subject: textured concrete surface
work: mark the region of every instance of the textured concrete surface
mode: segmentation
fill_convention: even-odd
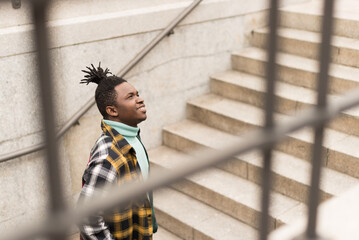
[[[316,89],[316,85],[317,75],[319,71],[319,61],[285,53],[279,53],[277,62],[278,64],[278,80],[286,82],[291,84],[313,89]],[[257,48],[248,48],[243,51],[236,53],[232,56],[232,65],[234,69],[248,73],[264,76],[267,57],[266,59],[265,50]],[[355,77],[359,72],[358,68],[336,64],[331,64],[331,68],[329,74],[331,81],[329,92],[332,93],[343,93],[357,86],[358,86],[358,81]]]
[[[225,130],[227,132],[236,133],[235,119],[241,118],[243,119],[251,117],[251,110],[247,105],[212,94],[207,94],[188,101],[188,105],[187,109],[189,113],[189,118],[190,118],[199,122],[205,123],[219,129]],[[289,178],[296,178],[295,174],[301,174],[299,182],[302,182],[310,176],[306,174],[310,172],[309,164],[301,160],[290,155],[278,152],[275,156],[276,161],[280,161],[275,164],[276,170],[277,171],[281,172]],[[334,171],[330,169],[325,170],[330,176],[324,176],[326,187],[332,188],[325,191],[331,195],[339,195],[343,188],[343,185],[338,185],[338,183],[345,184],[345,183],[349,184],[345,189],[355,185],[359,182],[354,178]],[[214,119],[214,116],[219,116],[217,115],[229,116],[230,120],[229,121],[222,119]],[[340,139],[335,141],[337,145],[347,146],[349,141],[342,143]],[[237,109],[236,114],[232,113],[231,109]],[[286,161],[289,162],[290,170],[286,166]],[[231,130],[227,130],[228,126],[232,126]],[[213,125],[212,121],[216,124],[220,123],[221,125]],[[260,164],[260,160],[253,164]],[[258,119],[262,118],[256,115],[257,120]],[[347,153],[349,148],[354,148],[352,146],[347,148]],[[302,167],[303,172],[299,172]],[[196,109],[202,109],[199,111]],[[202,115],[201,112],[205,112]],[[191,136],[186,138],[192,138]]]
[[[295,27],[299,29],[312,31],[315,32],[320,32],[321,26],[321,17],[323,10],[323,2],[315,0],[311,0],[303,3],[296,4],[283,8],[281,12],[281,25],[287,27]],[[357,38],[359,33],[355,30],[358,26],[358,13],[357,15],[358,7],[356,0],[344,0],[336,2],[335,21],[335,27],[334,31],[335,35],[344,36],[346,37]]]
[[[180,240],[183,239],[166,230],[161,226],[159,226],[158,231],[154,234],[153,239],[156,240]]]
[[[175,189],[203,202],[241,221],[246,223],[255,228],[259,228],[260,210],[260,202],[258,197],[260,194],[260,187],[252,182],[239,177],[222,170],[214,168],[194,175],[189,177],[184,181],[172,185]],[[150,153],[151,159],[156,166],[171,169],[176,169],[176,166],[183,164],[188,156],[182,154],[167,148],[162,148]],[[270,214],[271,218],[270,228],[275,229],[275,219],[282,214],[300,203],[283,195],[274,193],[272,196],[273,203]]]
[[[201,111],[197,111],[198,107],[192,109],[197,114],[189,114],[190,119],[197,115],[196,121],[200,121],[210,126],[235,134],[240,135],[256,127],[262,126],[263,112],[262,110],[253,106],[230,100],[214,95],[206,95],[198,98],[197,102],[202,105]],[[334,169],[356,177],[355,171],[348,171],[347,166],[351,166],[350,169],[357,169],[357,165],[358,153],[357,149],[353,147],[359,141],[358,137],[331,129],[327,129],[325,133],[325,140],[323,144],[323,148],[327,153],[325,164]],[[310,160],[311,151],[313,144],[312,131],[309,129],[302,130],[288,134],[289,140],[279,144],[277,148],[287,153],[303,159]],[[276,117],[279,121],[291,119],[290,117],[276,113]],[[335,160],[341,163],[346,162],[349,164],[335,164]],[[240,111],[231,111],[231,109],[236,109]],[[207,101],[207,106],[202,102]],[[302,149],[309,149],[303,152]],[[330,166],[326,161],[331,162]]]
[[[310,167],[309,163],[293,156],[275,151],[273,169],[276,178],[275,189],[281,193],[303,202],[306,202],[306,198],[309,184],[309,177]],[[186,146],[190,145],[199,147],[200,146],[208,148],[221,149],[221,141],[227,144],[234,141],[232,136],[223,132],[218,131],[199,124],[194,124],[190,121],[186,121],[174,126],[166,127],[165,133],[166,137],[165,144],[172,147],[186,151],[189,151]],[[323,171],[323,180],[321,188],[326,198],[333,195],[338,195],[344,191],[358,184],[358,180],[354,178],[338,172],[325,168]],[[235,173],[240,176],[251,180],[260,184],[260,174],[259,169],[262,165],[261,160],[261,156],[257,154],[256,156],[252,154],[237,157],[241,163],[235,164],[246,164],[246,171],[242,171]],[[178,130],[179,128],[186,129],[185,131]],[[214,139],[219,139],[217,143]]]
[[[24,156],[18,159],[0,164],[0,187],[1,191],[0,212],[0,231],[16,231],[17,224],[25,225],[31,222],[33,223],[39,221],[46,216],[46,211],[50,205],[49,201],[48,170],[47,170],[43,151]],[[65,146],[60,141],[59,146],[60,163],[59,161],[59,170],[61,177],[62,194],[66,205],[72,206],[72,190],[67,186],[71,186],[71,179],[68,159],[64,155]]]
[[[279,28],[278,30],[279,42],[278,46],[280,51],[286,52],[300,56],[316,59],[319,59],[319,49],[321,38],[320,33],[313,32],[295,29],[293,28]],[[337,36],[333,36],[332,41],[332,62],[355,67],[358,67],[358,64],[354,57],[358,55],[359,41],[355,39],[351,38]],[[269,29],[267,28],[262,29],[254,30],[252,40],[251,42],[253,46],[265,48],[267,39],[269,34]]]
[[[263,107],[263,100],[265,96],[265,78],[260,77],[236,71],[227,71],[222,73],[217,73],[212,76],[211,87],[211,91],[223,96],[259,107]],[[285,83],[286,82],[277,82],[275,95],[276,99],[276,111],[280,113],[289,114],[295,114],[304,109],[309,107],[313,107],[316,104],[317,94],[315,90],[310,89]],[[337,118],[330,123],[330,128],[352,135],[359,136],[358,119],[358,107],[347,110],[344,112]],[[344,96],[331,94],[327,96],[330,103],[334,103]],[[351,89],[346,89],[347,91]]]
[[[247,225],[235,220],[232,218],[190,197],[168,188],[158,190],[155,194],[159,219],[159,224],[174,231],[176,235],[180,236],[184,239],[234,239],[232,238],[246,240],[251,239],[255,239],[257,232],[252,228]]]
[[[359,196],[359,187],[357,186],[338,197],[332,199],[324,203],[319,207],[318,218],[318,235],[323,238],[338,240],[350,240],[359,238],[359,232],[357,231],[357,227],[359,212],[358,204]],[[279,229],[271,234],[269,238],[271,240],[288,240],[298,236],[305,232],[306,226],[306,218],[297,216],[297,220],[292,224]]]

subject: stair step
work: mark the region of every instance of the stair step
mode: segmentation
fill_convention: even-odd
[[[287,212],[280,216],[280,217],[277,221],[277,226],[278,228],[284,225],[289,222],[290,223],[295,223],[299,218],[306,217],[308,212],[307,206],[303,203],[301,203],[293,208],[293,209],[288,210]]]
[[[210,149],[221,150],[232,142],[236,141],[240,138],[213,128],[188,120],[186,120],[174,125],[168,126],[164,129],[164,144],[170,147],[190,153],[195,149]],[[300,159],[274,150],[273,155],[273,164],[272,171],[275,179],[274,190],[299,201],[306,202],[309,189],[309,182],[310,166],[309,162],[304,161]],[[251,153],[237,156],[235,160],[229,162],[220,167],[227,171],[254,182],[260,184],[260,179],[262,164],[262,155],[258,152]],[[323,168],[323,180],[321,184],[321,189],[323,194],[323,198],[326,199],[333,195],[338,195],[359,182],[359,180],[349,176],[327,168]],[[192,146],[188,149],[186,146]]]
[[[182,238],[190,240],[195,239],[210,239],[233,240],[231,239],[246,240],[257,239],[257,231],[253,228],[219,211],[184,194],[169,188],[165,188],[155,191],[155,209],[159,224],[167,229],[170,229],[173,233]]]
[[[277,66],[278,70],[277,74],[278,80],[295,85],[312,89],[316,89],[318,70],[319,65],[318,61],[311,59],[279,52],[278,55]],[[232,58],[232,69],[255,75],[265,76],[266,65],[267,63],[266,51],[263,49],[256,48],[250,47],[237,52],[233,53]],[[336,94],[340,94],[359,86],[359,81],[356,77],[359,73],[359,69],[347,66],[332,63],[331,66],[329,75],[330,79],[329,93]]]
[[[280,25],[284,27],[293,28],[317,32],[321,32],[321,26],[323,11],[323,1],[312,0],[303,3],[291,5],[280,9]],[[358,6],[355,0],[347,1],[349,0],[342,0],[337,2],[336,11],[334,15],[335,27],[333,31],[335,35],[347,37],[352,38],[358,38],[359,34],[356,30],[359,26]]]
[[[224,131],[228,130],[228,126],[231,126],[230,132],[238,135],[244,133],[246,129],[257,128],[262,126],[263,116],[263,110],[253,106],[228,99],[213,94],[209,94],[188,102],[188,109],[187,111],[188,117]],[[323,145],[323,150],[327,153],[323,157],[323,162],[330,168],[354,177],[359,177],[359,149],[356,147],[359,146],[359,138],[354,136],[330,129],[326,129]],[[288,140],[284,141],[276,146],[277,150],[290,154],[299,158],[307,160],[311,159],[314,135],[312,129],[308,127],[293,133],[288,134]],[[279,123],[284,120],[288,120],[293,117],[275,113],[275,117]],[[197,108],[192,112],[190,109],[196,102]],[[203,108],[197,106],[200,104]]]
[[[256,228],[259,228],[260,210],[260,198],[261,190],[259,185],[222,170],[214,168],[201,172],[187,178],[183,181],[172,185],[175,189],[199,200],[231,216]],[[180,165],[187,163],[193,162],[193,160],[188,160],[189,156],[185,154],[167,147],[160,147],[150,153],[151,162],[157,166],[166,169],[175,169]],[[278,218],[287,211],[300,203],[279,193],[272,193],[272,202],[270,212],[271,219],[270,222],[270,229],[274,229]]]
[[[161,226],[159,226],[158,230],[154,235],[154,239],[159,240],[181,240],[183,239],[179,237],[168,231]]]
[[[289,28],[279,28],[278,31],[278,50],[287,53],[314,59],[319,59],[319,52],[321,40],[321,36],[319,33]],[[332,43],[332,62],[359,68],[359,63],[357,59],[359,55],[359,40],[355,39],[337,36],[333,36]],[[269,33],[269,28],[261,28],[253,31],[251,42],[253,47],[266,48],[267,41]]]
[[[234,100],[242,102],[262,108],[264,105],[264,98],[266,90],[265,81],[263,77],[244,73],[237,71],[230,70],[228,71],[216,73],[211,76],[211,92]],[[287,114],[304,108],[313,105],[316,100],[316,92],[310,89],[289,84],[282,82],[277,82],[276,97],[277,95],[277,107],[276,111]]]
[[[265,78],[260,77],[235,71],[227,71],[225,72],[217,73],[212,76],[211,85],[211,91],[216,94],[259,107],[264,107],[264,98],[266,93],[265,88]],[[276,98],[277,103],[275,111],[286,114],[294,113],[298,110],[315,105],[317,97],[317,93],[313,90],[277,81]],[[330,128],[349,134],[359,136],[359,107],[344,111],[340,116],[331,122]],[[332,95],[328,95],[328,103],[337,101],[342,96]]]

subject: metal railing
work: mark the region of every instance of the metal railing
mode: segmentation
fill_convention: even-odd
[[[324,15],[322,26],[322,42],[320,52],[320,72],[318,76],[318,102],[316,107],[303,111],[294,118],[290,120],[278,123],[273,122],[275,84],[276,80],[276,68],[277,36],[278,0],[271,0],[270,11],[270,35],[268,49],[266,112],[266,122],[264,128],[250,133],[244,138],[246,142],[240,141],[220,152],[206,154],[199,158],[189,166],[183,166],[173,171],[166,171],[151,177],[144,183],[135,187],[131,184],[113,190],[111,195],[76,209],[63,209],[61,193],[61,189],[56,183],[59,179],[58,175],[49,176],[52,200],[52,216],[46,221],[29,226],[20,233],[13,234],[6,239],[11,240],[30,239],[40,236],[51,236],[57,239],[62,237],[65,231],[75,224],[80,223],[83,218],[99,211],[113,208],[121,202],[129,200],[146,192],[162,187],[180,180],[184,177],[231,159],[233,156],[257,149],[263,149],[264,167],[262,175],[263,186],[262,201],[262,217],[260,229],[260,240],[266,240],[268,235],[267,231],[269,218],[268,211],[270,204],[269,197],[271,186],[271,150],[275,144],[285,139],[288,134],[307,126],[315,127],[315,140],[313,151],[311,186],[308,205],[308,223],[307,230],[302,238],[309,240],[319,239],[316,233],[318,200],[323,136],[324,125],[343,111],[359,104],[359,89],[349,93],[335,103],[327,104],[328,75],[330,64],[330,46],[332,33],[334,0],[325,0]],[[55,121],[50,108],[52,95],[45,92],[51,89],[50,72],[48,61],[46,38],[47,35],[43,17],[45,12],[46,1],[33,1],[36,30],[36,36],[38,51],[40,80],[44,111],[44,117],[46,133],[46,147],[49,175],[53,174],[53,169],[57,164],[56,135],[51,129]],[[56,201],[55,197],[60,197]]]
[[[265,105],[265,123],[264,130],[271,130],[275,126],[273,117],[275,102],[275,93],[274,95],[276,80],[276,70],[277,36],[278,12],[278,0],[271,0],[271,6],[270,10],[269,19],[270,32],[268,44],[268,62],[266,76],[267,74]],[[271,185],[271,176],[272,154],[272,146],[267,148],[263,148],[263,159],[262,190],[262,198],[261,205],[262,215],[260,225],[260,239],[266,239],[268,234],[267,232],[268,228],[269,220],[270,193]]]
[[[164,29],[146,46],[116,75],[120,77],[123,77],[145,57],[156,45],[160,43],[163,38],[170,35],[174,33],[173,29],[189,14],[203,1],[201,0],[195,0],[183,11]],[[63,136],[71,127],[75,125],[78,121],[95,103],[95,99],[91,98],[81,109],[69,119],[65,125],[61,127],[61,128],[56,135],[58,139]],[[13,152],[8,152],[10,153],[0,155],[0,163],[28,154],[38,151],[45,148],[45,143],[41,143]],[[49,0],[43,2],[49,2]]]
[[[21,8],[21,0],[11,0],[12,4],[12,6],[14,9],[18,9]]]
[[[325,109],[327,105],[328,77],[331,55],[331,45],[333,26],[333,18],[334,0],[324,0],[324,16],[322,21],[320,55],[320,71],[318,77],[317,93],[318,91],[317,106],[318,112],[319,114],[321,109]],[[317,215],[317,208],[319,204],[320,192],[319,186],[320,182],[322,161],[323,150],[322,148],[324,136],[324,127],[326,122],[325,122],[315,128],[315,134],[312,158],[311,189],[310,187],[308,210],[308,222],[306,234],[307,238],[312,239],[316,237]]]

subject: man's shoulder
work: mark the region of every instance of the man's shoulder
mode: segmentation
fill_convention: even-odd
[[[112,138],[109,136],[103,133],[101,133],[101,134],[96,141],[94,147],[97,145],[100,145],[106,143],[112,143]]]
[[[92,149],[91,150],[90,155],[91,157],[90,162],[98,160],[105,159],[108,155],[112,145],[112,141],[113,142],[112,138],[102,133],[95,143]]]

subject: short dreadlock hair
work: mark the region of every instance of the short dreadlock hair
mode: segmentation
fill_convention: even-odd
[[[107,76],[108,74],[112,74],[107,67],[104,71],[101,67],[99,62],[99,67],[98,65],[97,70],[92,63],[91,66],[93,68],[85,67],[89,70],[81,70],[88,75],[83,76],[85,77],[79,82],[88,84],[91,82],[98,84],[95,93],[95,98],[97,106],[104,119],[107,119],[108,115],[106,111],[106,106],[117,106],[116,101],[117,94],[114,88],[118,85],[124,82],[128,82],[124,79],[116,76],[115,75]]]

